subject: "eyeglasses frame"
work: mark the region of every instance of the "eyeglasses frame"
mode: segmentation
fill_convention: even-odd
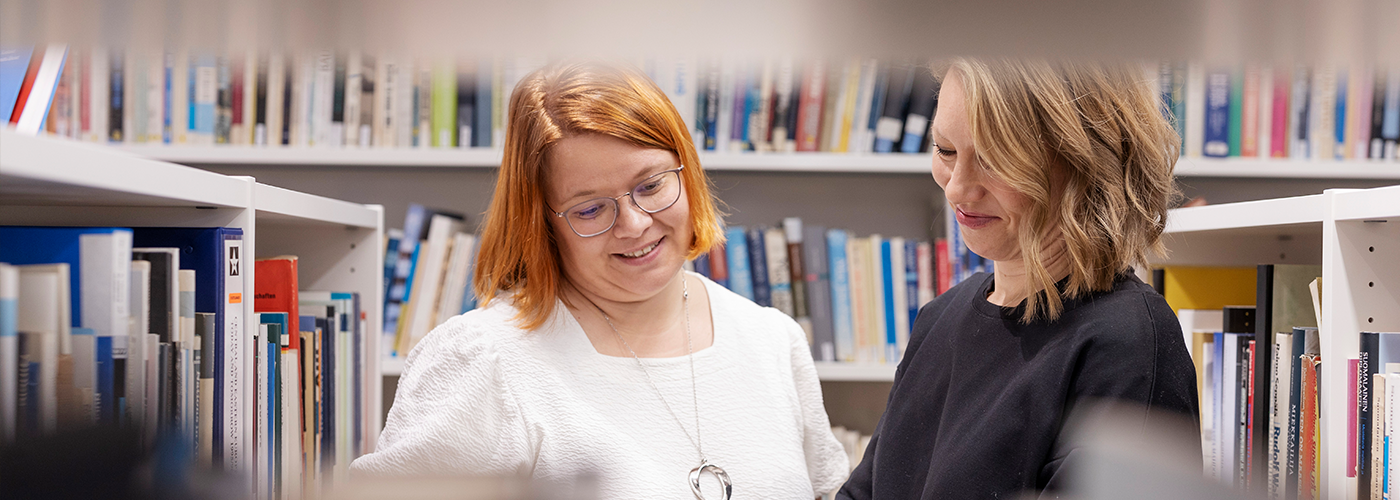
[[[680,192],[674,200],[664,207],[653,211],[641,207],[633,196],[636,186],[631,190],[615,197],[602,197],[585,200],[569,207],[571,209],[585,203],[602,199],[610,199],[619,206],[618,213],[614,215],[612,223],[606,228],[596,233],[588,235],[583,235],[574,227],[563,211],[556,211],[546,204],[551,213],[557,217],[563,218],[572,231],[581,238],[590,238],[605,234],[613,228],[621,211],[621,203],[617,201],[623,197],[627,197],[636,208],[650,215],[658,213],[670,208],[680,199]],[[684,181],[680,174],[686,166],[682,164],[678,168],[662,171],[652,175],[637,184],[639,186],[648,180],[669,173],[676,173],[681,183],[680,189],[684,190]]]

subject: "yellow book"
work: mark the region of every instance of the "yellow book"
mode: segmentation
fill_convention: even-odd
[[[1257,270],[1252,267],[1201,267],[1167,266],[1163,269],[1163,295],[1175,314],[1182,309],[1220,309],[1226,306],[1249,306],[1255,304],[1257,293]]]

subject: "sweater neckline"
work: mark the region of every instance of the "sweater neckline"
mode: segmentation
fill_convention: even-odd
[[[574,350],[585,356],[599,360],[605,363],[635,364],[637,362],[630,356],[611,356],[600,353],[589,340],[582,326],[570,312],[562,300],[556,298],[556,312],[562,315],[564,337],[569,338]],[[715,312],[722,307],[720,296],[716,289],[718,285],[701,275],[684,271],[689,276],[698,276],[705,287],[709,300],[711,321],[714,337],[711,346],[693,351],[693,355],[697,361],[715,356],[714,352],[725,347],[728,343],[728,338],[720,333],[728,315]],[[665,366],[688,363],[686,355],[669,357],[639,357],[640,361],[647,366]]]

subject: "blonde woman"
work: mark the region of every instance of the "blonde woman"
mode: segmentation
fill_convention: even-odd
[[[884,415],[861,463],[837,496],[843,499],[1009,498],[1027,491],[1060,491],[1081,457],[1065,435],[1066,418],[1096,402],[1134,403],[1149,415],[1174,414],[1198,423],[1194,368],[1180,336],[1179,324],[1163,298],[1136,278],[1130,266],[1143,263],[1149,252],[1158,251],[1173,187],[1172,169],[1180,145],[1139,65],[955,59],[944,75],[936,118],[932,125],[933,173],[961,227],[968,248],[995,262],[995,272],[973,276],[922,308],[917,318]]]

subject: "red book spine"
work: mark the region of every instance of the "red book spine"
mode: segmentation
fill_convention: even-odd
[[[935,242],[935,259],[937,282],[937,292],[940,295],[950,289],[952,284],[952,266],[949,257],[947,240],[938,238]]]
[[[1257,345],[1255,340],[1249,340],[1248,346],[1246,413],[1245,456],[1244,468],[1246,485],[1253,482],[1253,467],[1255,424],[1254,420],[1255,410],[1255,374]]]
[[[243,120],[244,78],[244,65],[242,57],[233,57],[230,66],[230,85],[231,89],[230,110],[230,122],[231,126],[241,125]],[[231,139],[230,143],[241,143],[241,141]]]
[[[9,123],[13,125],[17,124],[21,116],[29,95],[36,79],[38,71],[42,62],[45,49],[36,47],[32,56],[23,81],[15,102],[13,110],[9,119]]]
[[[1241,157],[1258,157],[1259,118],[1260,70],[1259,65],[1251,64],[1245,67],[1241,109]]]
[[[727,257],[725,245],[717,245],[709,251],[711,271],[710,271],[712,280],[723,283],[727,283],[728,277]]]
[[[255,262],[255,313],[288,313],[287,333],[300,332],[298,323],[299,311],[297,259],[294,255],[264,259],[260,259]],[[291,334],[289,338],[289,349],[300,349],[299,335]]]
[[[1288,148],[1290,141],[1288,131],[1290,108],[1289,102],[1291,90],[1290,85],[1293,80],[1291,73],[1286,69],[1277,69],[1274,76],[1273,105],[1272,118],[1270,148],[1269,156],[1276,158],[1288,158]]]
[[[796,150],[808,152],[818,151],[818,140],[820,131],[822,127],[822,105],[826,92],[825,86],[826,70],[826,64],[822,61],[815,61],[805,67],[798,112],[797,139]]]
[[[78,92],[79,118],[79,133],[75,135],[80,138],[84,138],[91,130],[90,108],[91,104],[90,90],[92,83],[92,74],[90,61],[91,55],[91,50],[84,50],[79,52],[78,62],[81,73],[81,79],[80,88]]]

